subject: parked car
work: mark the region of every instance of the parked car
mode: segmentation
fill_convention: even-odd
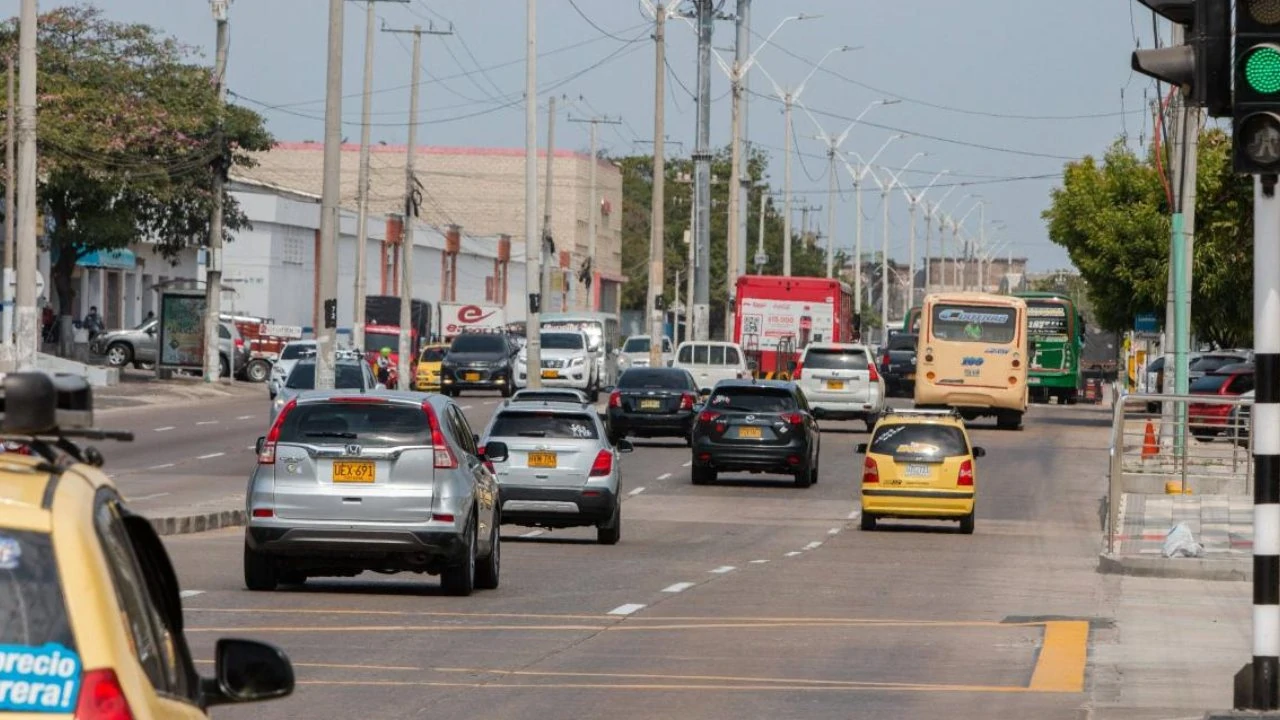
[[[741,347],[735,343],[716,341],[687,341],[679,345],[672,366],[689,371],[694,377],[700,389],[709,390],[722,380],[751,378],[751,371],[746,362]]]
[[[600,381],[593,356],[589,349],[589,339],[585,332],[573,330],[545,330],[540,334],[541,351],[539,376],[543,387],[564,387],[582,390],[594,402],[598,396]],[[527,366],[527,346],[518,352],[515,365],[515,385],[522,388],[528,385],[530,371]]]
[[[634,335],[627,338],[619,351],[618,366],[620,371],[635,367],[646,367],[650,366],[651,336],[647,335]],[[674,356],[671,338],[663,336],[660,356],[663,366],[671,366]]]
[[[520,347],[507,334],[466,332],[456,337],[442,361],[441,376],[442,393],[455,397],[465,390],[497,390],[505,397],[510,397],[514,389],[516,358]]]
[[[623,372],[614,391],[610,395],[606,415],[609,438],[614,444],[630,435],[647,438],[658,437],[677,437],[692,445],[693,425],[701,408],[701,400],[697,384],[691,373],[682,368],[667,368],[633,367]]]
[[[482,456],[495,467],[501,498],[502,523],[554,529],[595,526],[598,543],[612,545],[621,539],[622,520],[620,454],[633,450],[626,440],[610,445],[600,416],[591,409],[575,403],[548,403],[542,405],[506,404],[495,413],[484,433]],[[504,456],[499,458],[491,449],[500,446]]]
[[[807,488],[819,479],[820,433],[803,393],[791,382],[747,380],[723,380],[714,387],[699,414],[693,430],[692,479],[694,484],[712,484],[721,472],[741,472],[787,474],[792,476],[796,487]]]
[[[1251,353],[1244,351],[1219,351],[1215,352],[1203,353],[1188,362],[1188,375],[1189,383],[1193,383],[1205,374],[1217,372],[1222,368],[1229,365],[1251,362],[1252,358]]]
[[[1250,444],[1250,440],[1252,424],[1252,407],[1255,396],[1255,391],[1251,390],[1240,395],[1241,404],[1233,407],[1228,415],[1227,426],[1227,432],[1238,446],[1248,448]]]
[[[159,331],[159,319],[151,319],[131,329],[113,330],[98,334],[89,345],[91,353],[104,356],[108,365],[117,368],[131,365],[139,369],[151,366],[157,361],[157,335]],[[231,322],[223,322],[219,324],[221,376],[228,377],[233,369],[238,377],[243,377],[250,360],[250,354],[238,330]]]
[[[273,423],[289,402],[304,392],[315,390],[316,380],[316,362],[313,355],[296,363],[285,382],[272,401],[270,418]],[[335,390],[353,390],[365,393],[385,388],[375,378],[369,365],[359,358],[348,356],[338,358],[335,364]]]
[[[859,419],[865,423],[868,431],[872,430],[885,406],[886,390],[885,383],[876,368],[874,356],[866,346],[858,344],[826,343],[812,343],[804,349],[792,379],[804,393],[816,417],[820,419]]]
[[[880,373],[883,377],[886,390],[889,396],[913,396],[914,392],[918,335],[910,333],[897,333],[889,337],[880,357]]]
[[[1190,431],[1198,440],[1209,441],[1218,436],[1228,432],[1228,421],[1233,406],[1228,403],[1193,403],[1188,405],[1188,424]],[[1218,372],[1203,374],[1191,384],[1189,390],[1191,395],[1208,395],[1220,397],[1228,397],[1239,396],[1254,389],[1255,385],[1253,370],[1245,372]]]
[[[487,463],[481,460],[475,437],[458,405],[440,395],[399,392],[366,393],[338,390],[309,392],[289,400],[258,445],[258,463],[248,483],[243,571],[247,589],[266,592],[282,584],[300,584],[315,576],[355,576],[365,571],[426,573],[440,576],[443,589],[451,595],[469,595],[474,588],[491,589],[499,586],[501,513],[497,483]],[[507,455],[501,441],[486,446],[487,460],[500,463]]]

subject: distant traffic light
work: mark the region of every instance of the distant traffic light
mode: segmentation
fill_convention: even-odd
[[[1280,0],[1236,0],[1235,99],[1233,111],[1233,164],[1236,172],[1251,174],[1271,174],[1280,172]]]
[[[1130,62],[1133,70],[1182,88],[1190,105],[1205,107],[1211,117],[1225,117],[1231,114],[1230,0],[1138,0],[1157,14],[1185,28],[1183,45],[1134,51]]]

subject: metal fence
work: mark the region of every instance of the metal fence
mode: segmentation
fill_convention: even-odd
[[[1119,523],[1121,498],[1126,494],[1202,494],[1251,495],[1253,462],[1251,451],[1251,400],[1232,397],[1196,395],[1131,394],[1114,398],[1110,448],[1107,537],[1108,552],[1114,552]]]

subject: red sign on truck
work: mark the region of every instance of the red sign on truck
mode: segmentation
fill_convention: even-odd
[[[506,322],[505,312],[502,306],[445,302],[439,303],[441,326],[444,339],[448,340],[464,332],[495,331],[505,328]]]
[[[760,373],[786,371],[807,342],[852,342],[853,296],[848,285],[839,280],[822,278],[766,276],[742,276],[737,280],[734,339],[748,353],[758,353],[756,360]],[[788,357],[778,358],[780,348]]]

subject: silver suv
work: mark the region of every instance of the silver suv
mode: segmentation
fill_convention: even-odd
[[[107,364],[112,367],[123,367],[131,364],[138,369],[155,364],[157,356],[157,346],[158,320],[154,319],[143,322],[134,328],[113,330],[97,335],[89,346],[92,353],[105,356]],[[242,377],[250,359],[250,352],[237,328],[232,323],[222,322],[219,326],[221,375],[226,378],[234,367],[237,377]]]
[[[587,526],[596,526],[598,543],[613,545],[619,541],[622,526],[619,454],[632,452],[632,445],[624,439],[611,446],[600,417],[589,404],[558,402],[504,404],[492,418],[484,434],[484,458],[494,465],[501,490],[503,523],[554,529]],[[500,461],[494,454],[495,445],[506,458]]]
[[[365,571],[392,572],[408,571],[440,575],[443,589],[452,595],[469,595],[474,588],[493,589],[499,584],[501,522],[497,483],[488,463],[480,459],[474,434],[458,406],[443,396],[423,393],[355,393],[348,391],[311,391],[289,401],[258,445],[258,463],[247,488],[247,522],[243,559],[244,582],[248,589],[266,591],[283,584],[298,584],[317,576],[355,576]],[[498,442],[487,445],[487,457],[494,462],[506,460],[506,449]]]

